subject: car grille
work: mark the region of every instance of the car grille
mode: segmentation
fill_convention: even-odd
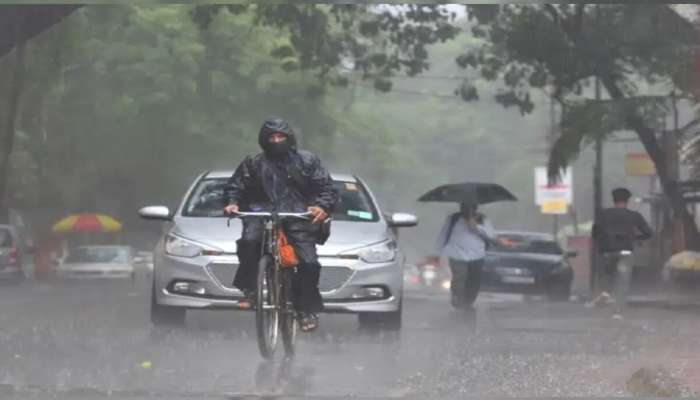
[[[353,269],[346,267],[328,266],[324,266],[321,273],[319,285],[320,292],[328,292],[339,289],[349,280],[353,273]],[[238,268],[238,264],[228,263],[214,263],[208,265],[207,268],[221,286],[228,288],[232,288],[232,283]]]
[[[216,279],[221,286],[228,288],[232,288],[232,285],[234,277],[238,268],[238,264],[228,263],[215,263],[207,265],[207,268],[209,271]]]
[[[320,292],[328,292],[339,289],[341,287],[349,280],[353,273],[353,269],[346,267],[324,266],[321,271],[319,286]]]

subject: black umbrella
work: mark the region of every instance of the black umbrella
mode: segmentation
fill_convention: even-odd
[[[510,192],[502,186],[494,183],[486,183],[466,182],[468,183],[450,184],[443,185],[433,189],[421,196],[418,200],[424,202],[449,202],[485,204],[502,201],[517,201],[517,198]]]

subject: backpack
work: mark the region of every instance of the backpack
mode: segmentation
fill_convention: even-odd
[[[451,215],[450,218],[448,231],[444,242],[443,247],[447,245],[448,244],[455,226],[462,214],[458,212]]]

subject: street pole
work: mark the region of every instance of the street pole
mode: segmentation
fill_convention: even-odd
[[[550,127],[548,136],[547,140],[549,152],[551,153],[557,135],[556,120],[556,116],[555,101],[550,95]],[[558,237],[559,227],[559,215],[555,214],[553,216],[553,224],[552,228],[555,241]]]
[[[593,179],[594,195],[594,221],[598,221],[602,208],[603,197],[602,188],[603,154],[603,140],[599,132],[595,142],[595,159]],[[590,254],[591,272],[591,280],[590,284],[592,293],[596,293],[598,284],[599,266],[599,254],[595,242],[591,235],[591,250]],[[595,79],[595,97],[596,101],[600,101],[600,83],[597,76]]]
[[[593,175],[594,201],[594,222],[598,220],[602,209],[602,182],[603,160],[603,139],[600,132],[597,132],[595,143],[595,161]],[[591,292],[595,295],[597,290],[599,270],[599,253],[591,231],[590,260],[590,271],[591,269],[590,282]],[[601,94],[600,81],[596,73],[595,80],[595,98],[596,102],[600,102]],[[600,19],[600,5],[596,3],[596,17],[597,23]]]

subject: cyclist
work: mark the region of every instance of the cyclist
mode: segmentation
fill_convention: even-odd
[[[629,200],[632,192],[625,188],[617,188],[612,191],[614,207],[603,210],[594,224],[592,233],[603,259],[603,270],[598,273],[601,284],[601,292],[590,304],[595,305],[605,302],[615,302],[617,306],[616,318],[620,317],[619,313],[624,307],[631,280],[633,255],[635,240],[646,240],[651,238],[652,232],[644,218],[640,213],[628,209]],[[610,295],[609,291],[614,291],[614,298]]]
[[[229,215],[242,211],[310,212],[314,220],[284,220],[284,230],[299,259],[292,283],[293,299],[294,306],[300,317],[300,326],[303,331],[310,331],[318,328],[318,314],[324,307],[318,287],[321,269],[316,252],[316,244],[325,241],[322,225],[332,211],[339,197],[328,172],[315,154],[297,149],[294,132],[288,123],[280,118],[269,118],[262,126],[259,133],[259,144],[263,151],[255,156],[248,156],[243,160],[229,180],[226,189],[227,205],[224,211]],[[244,219],[242,237],[236,242],[240,266],[234,280],[234,286],[243,291],[248,301],[252,302],[255,297],[257,270],[261,252],[263,221],[256,219]]]

